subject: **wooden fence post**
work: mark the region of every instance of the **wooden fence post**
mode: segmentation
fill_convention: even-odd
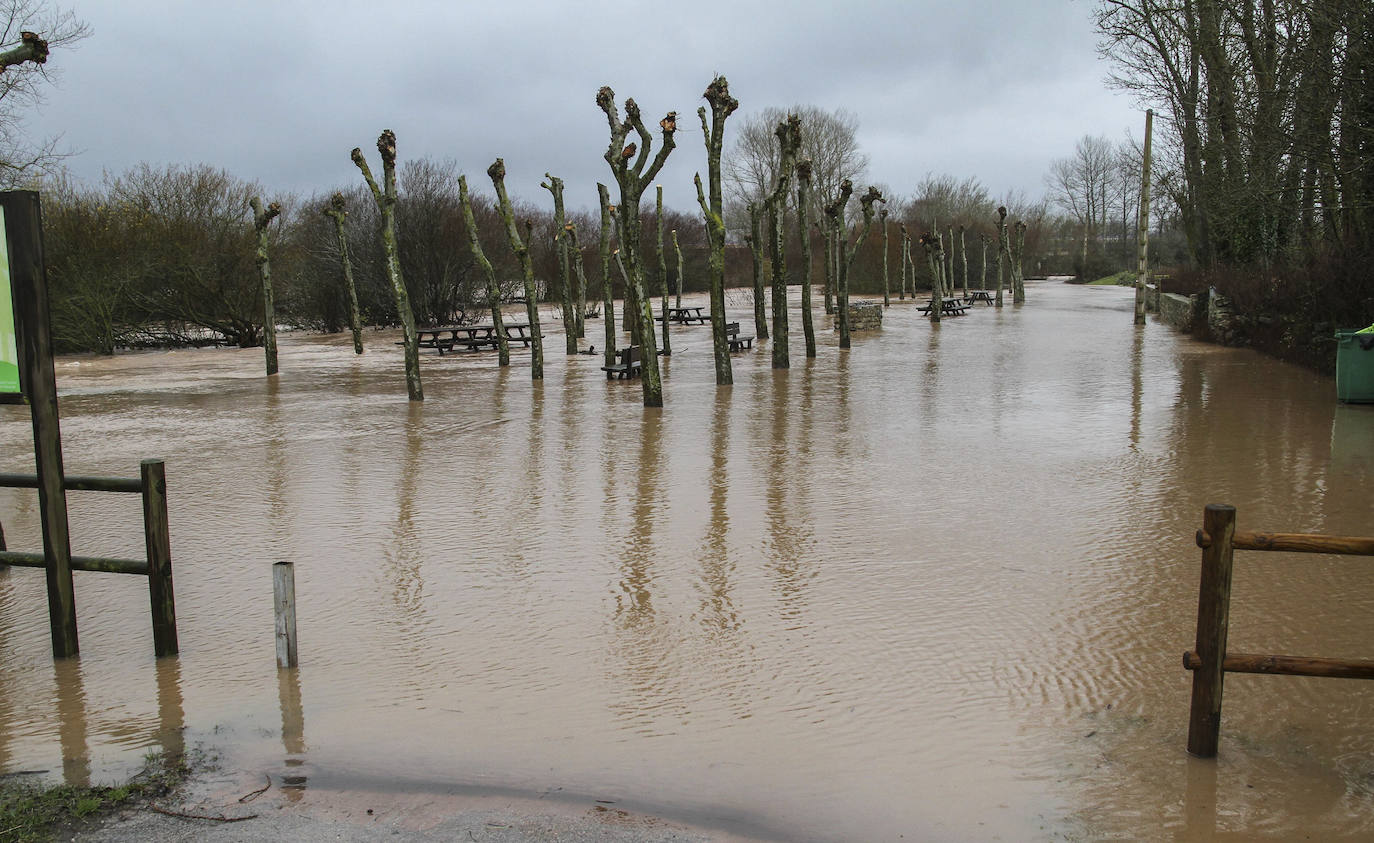
[[[148,563],[148,581],[155,652],[156,658],[179,653],[176,624],[166,493],[165,465],[162,460],[147,459],[140,462],[145,539]]]
[[[1197,544],[1203,548],[1195,650],[1201,664],[1194,670],[1187,751],[1194,756],[1210,758],[1217,754],[1224,675],[1223,669],[1229,620],[1229,603],[1232,580],[1233,550],[1236,510],[1230,505],[1209,504],[1205,507],[1203,529],[1198,533]]]
[[[275,636],[277,663],[279,668],[286,667],[297,667],[298,661],[296,623],[296,608],[294,578],[294,568],[292,562],[278,562],[273,565],[273,574],[275,617]]]

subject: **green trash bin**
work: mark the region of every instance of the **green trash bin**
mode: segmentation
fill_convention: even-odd
[[[1339,401],[1346,403],[1374,403],[1374,331],[1366,329],[1360,331],[1336,331],[1337,347],[1336,375],[1337,395]]]

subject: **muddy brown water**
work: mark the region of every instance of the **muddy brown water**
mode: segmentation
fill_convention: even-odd
[[[772,371],[768,344],[734,357],[735,386],[714,387],[708,326],[676,329],[664,368],[666,409],[644,411],[637,382],[606,382],[597,356],[565,358],[551,335],[544,383],[529,382],[526,351],[504,372],[490,353],[423,357],[424,404],[408,403],[393,334],[371,331],[361,358],[344,335],[283,337],[280,377],[263,378],[261,350],[216,349],[61,359],[57,366],[68,473],[136,476],[139,458],[166,459],[181,656],[154,661],[144,581],[131,576],[75,574],[82,656],[56,666],[50,657],[43,576],[32,568],[0,571],[0,772],[41,769],[71,781],[108,780],[136,768],[146,750],[186,743],[217,747],[225,765],[286,777],[301,800],[341,787],[581,796],[766,837],[813,839],[1209,838],[1216,833],[1357,838],[1374,835],[1374,684],[1343,680],[1229,675],[1218,761],[1191,760],[1184,751],[1190,680],[1179,659],[1192,642],[1200,554],[1192,540],[1207,502],[1234,503],[1240,529],[1374,535],[1374,407],[1337,405],[1332,380],[1246,351],[1202,345],[1156,324],[1132,328],[1130,290],[1030,283],[1027,304],[928,324],[909,303],[894,303],[881,330],[857,334],[848,353],[824,330],[818,360],[805,361],[794,311],[793,369]],[[1374,564],[1356,558],[1237,553],[1231,640],[1233,650],[1369,658],[1374,640]],[[136,496],[70,493],[74,553],[137,557],[142,545]],[[270,564],[296,562],[302,667],[279,674],[274,663]],[[11,549],[40,548],[36,493],[0,489],[0,515]],[[32,472],[31,433],[24,408],[0,407],[1,471]]]

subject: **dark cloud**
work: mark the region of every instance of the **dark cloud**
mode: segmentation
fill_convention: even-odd
[[[1105,90],[1086,3],[1058,0],[1033,4],[829,3],[737,2],[713,6],[602,2],[509,4],[264,2],[192,4],[128,1],[76,9],[95,29],[90,39],[49,59],[63,70],[62,83],[29,126],[35,134],[58,134],[80,153],[68,162],[75,175],[92,181],[139,163],[209,163],[262,182],[268,192],[319,192],[360,179],[347,154],[354,145],[370,151],[381,128],[395,129],[401,156],[452,158],[481,187],[490,161],[504,156],[513,193],[532,202],[548,200],[537,184],[546,170],[567,180],[571,205],[594,206],[596,180],[607,181],[605,120],[593,101],[600,84],[612,85],[620,102],[632,95],[655,122],[670,108],[680,112],[678,147],[661,177],[669,205],[685,209],[695,204],[691,175],[706,164],[695,110],[712,75],[726,72],[744,114],[771,105],[810,103],[857,113],[872,179],[905,193],[927,172],[979,177],[994,193],[1016,189],[1038,196],[1050,158],[1067,155],[1084,133],[1117,136],[1140,120],[1128,100]]]

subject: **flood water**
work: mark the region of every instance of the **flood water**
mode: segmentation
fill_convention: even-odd
[[[1192,541],[1207,502],[1235,504],[1240,530],[1374,535],[1374,406],[1339,406],[1332,380],[1251,352],[1203,345],[1155,323],[1133,329],[1131,290],[1030,282],[1025,306],[975,309],[936,326],[895,300],[881,330],[856,334],[850,351],[821,329],[818,360],[805,361],[795,308],[792,370],[771,370],[768,342],[734,357],[734,387],[715,387],[708,326],[677,327],[664,368],[666,408],[645,411],[638,382],[605,381],[600,356],[567,358],[546,311],[546,381],[530,382],[525,351],[500,371],[493,353],[423,354],[424,404],[408,403],[394,333],[370,332],[361,358],[346,335],[284,337],[278,378],[264,378],[262,350],[213,349],[60,359],[57,366],[67,473],[136,477],[140,458],[166,459],[181,656],[154,660],[145,581],[135,576],[75,574],[82,656],[53,664],[41,571],[0,571],[0,772],[48,768],[55,779],[107,781],[137,768],[150,747],[215,746],[225,767],[287,777],[302,805],[342,790],[502,793],[597,801],[754,837],[804,840],[1210,838],[1216,834],[1366,838],[1374,834],[1374,685],[1350,680],[1228,675],[1218,760],[1193,760],[1184,752],[1190,681],[1180,655],[1193,644],[1200,553]],[[1234,651],[1374,658],[1374,563],[1360,558],[1237,552],[1230,643]],[[74,553],[139,558],[143,549],[138,496],[70,492]],[[279,672],[274,664],[271,563],[296,563],[301,668]],[[0,488],[0,516],[11,550],[41,549],[36,492]],[[26,408],[0,407],[0,471],[32,472],[32,437]],[[752,325],[749,302],[735,295],[730,318]],[[589,341],[602,346],[602,322],[590,320]]]

